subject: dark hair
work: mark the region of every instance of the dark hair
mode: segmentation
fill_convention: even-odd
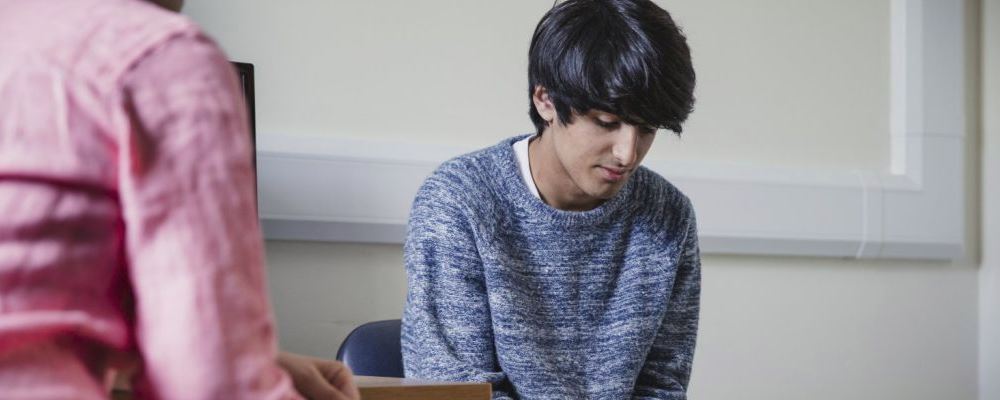
[[[563,125],[571,123],[575,114],[582,114],[594,109],[614,114],[629,124],[668,129],[680,134],[682,124],[693,110],[695,77],[686,38],[667,12],[649,0],[568,0],[553,7],[540,21],[533,36],[529,52],[529,99],[538,85],[545,88]],[[539,135],[547,125],[531,101],[530,115]]]

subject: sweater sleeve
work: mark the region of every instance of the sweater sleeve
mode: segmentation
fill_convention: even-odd
[[[670,296],[668,308],[636,383],[634,399],[658,399],[685,400],[692,364],[695,347],[699,316],[701,268],[696,222],[693,211],[690,211],[686,236],[683,242],[672,292]]]
[[[412,208],[404,251],[405,262],[408,278],[408,293],[403,317],[402,340],[403,358],[406,377],[447,381],[488,382],[493,384],[493,399],[515,399],[506,375],[499,367],[495,351],[491,316],[482,263],[477,250],[472,223],[457,197],[466,193],[433,176],[426,182],[417,195]]]

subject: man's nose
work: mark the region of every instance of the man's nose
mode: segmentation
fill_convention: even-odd
[[[612,151],[616,161],[620,167],[632,168],[637,158],[639,131],[637,127],[626,124],[622,124],[620,129],[616,134],[615,141],[613,145]]]

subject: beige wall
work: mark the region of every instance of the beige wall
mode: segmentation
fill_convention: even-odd
[[[524,111],[524,57],[531,30],[550,1],[313,1],[288,2],[205,0],[189,2],[188,12],[214,34],[235,59],[258,64],[258,132],[263,135],[310,133],[403,141],[419,140],[479,147],[530,127]],[[977,303],[993,301],[978,295],[980,274],[973,263],[863,262],[836,259],[708,256],[704,257],[704,291],[702,321],[691,392],[696,399],[943,399],[970,400],[977,397]],[[664,1],[691,36],[700,79],[698,107],[685,140],[665,139],[658,144],[656,156],[768,164],[882,169],[888,161],[888,1],[768,0],[755,1],[719,0],[708,2]],[[289,242],[267,242],[270,286],[283,348],[330,358],[348,331],[361,322],[400,316],[406,285],[400,246]],[[976,242],[978,184],[970,172],[970,237]],[[986,244],[983,253],[998,252],[994,244]],[[983,157],[997,163],[997,151]]]
[[[234,59],[256,64],[258,129],[261,134],[313,134],[438,143],[478,148],[533,128],[527,116],[527,49],[535,24],[553,2],[534,0],[480,1],[426,0],[330,1],[190,0],[185,10],[217,37]],[[851,167],[882,170],[888,162],[889,1],[851,0],[718,0],[699,2],[673,0],[660,2],[671,10],[690,38],[699,77],[697,110],[687,127],[689,134],[682,141],[663,135],[649,158],[704,159],[761,164]]]
[[[406,294],[406,276],[402,268],[402,246],[270,241],[266,243],[270,290],[279,327],[279,335],[282,348],[297,352],[333,358],[341,341],[355,327],[366,321],[400,318]]]
[[[649,158],[688,159],[784,166],[797,165],[814,167],[843,166],[875,170],[886,169],[889,151],[889,33],[890,1],[853,0],[849,1],[731,0],[695,1],[674,0],[658,2],[672,13],[688,35],[698,77],[696,110],[684,128],[690,133],[681,140],[659,137]]]
[[[982,39],[983,109],[982,174],[982,266],[980,282],[980,400],[1000,399],[1000,0],[984,0],[982,7],[983,24]]]

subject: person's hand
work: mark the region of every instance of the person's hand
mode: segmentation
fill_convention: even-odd
[[[297,391],[306,398],[313,400],[360,400],[360,393],[353,381],[353,375],[350,369],[342,362],[311,357],[285,352],[281,352],[278,356],[278,363],[290,376]]]

